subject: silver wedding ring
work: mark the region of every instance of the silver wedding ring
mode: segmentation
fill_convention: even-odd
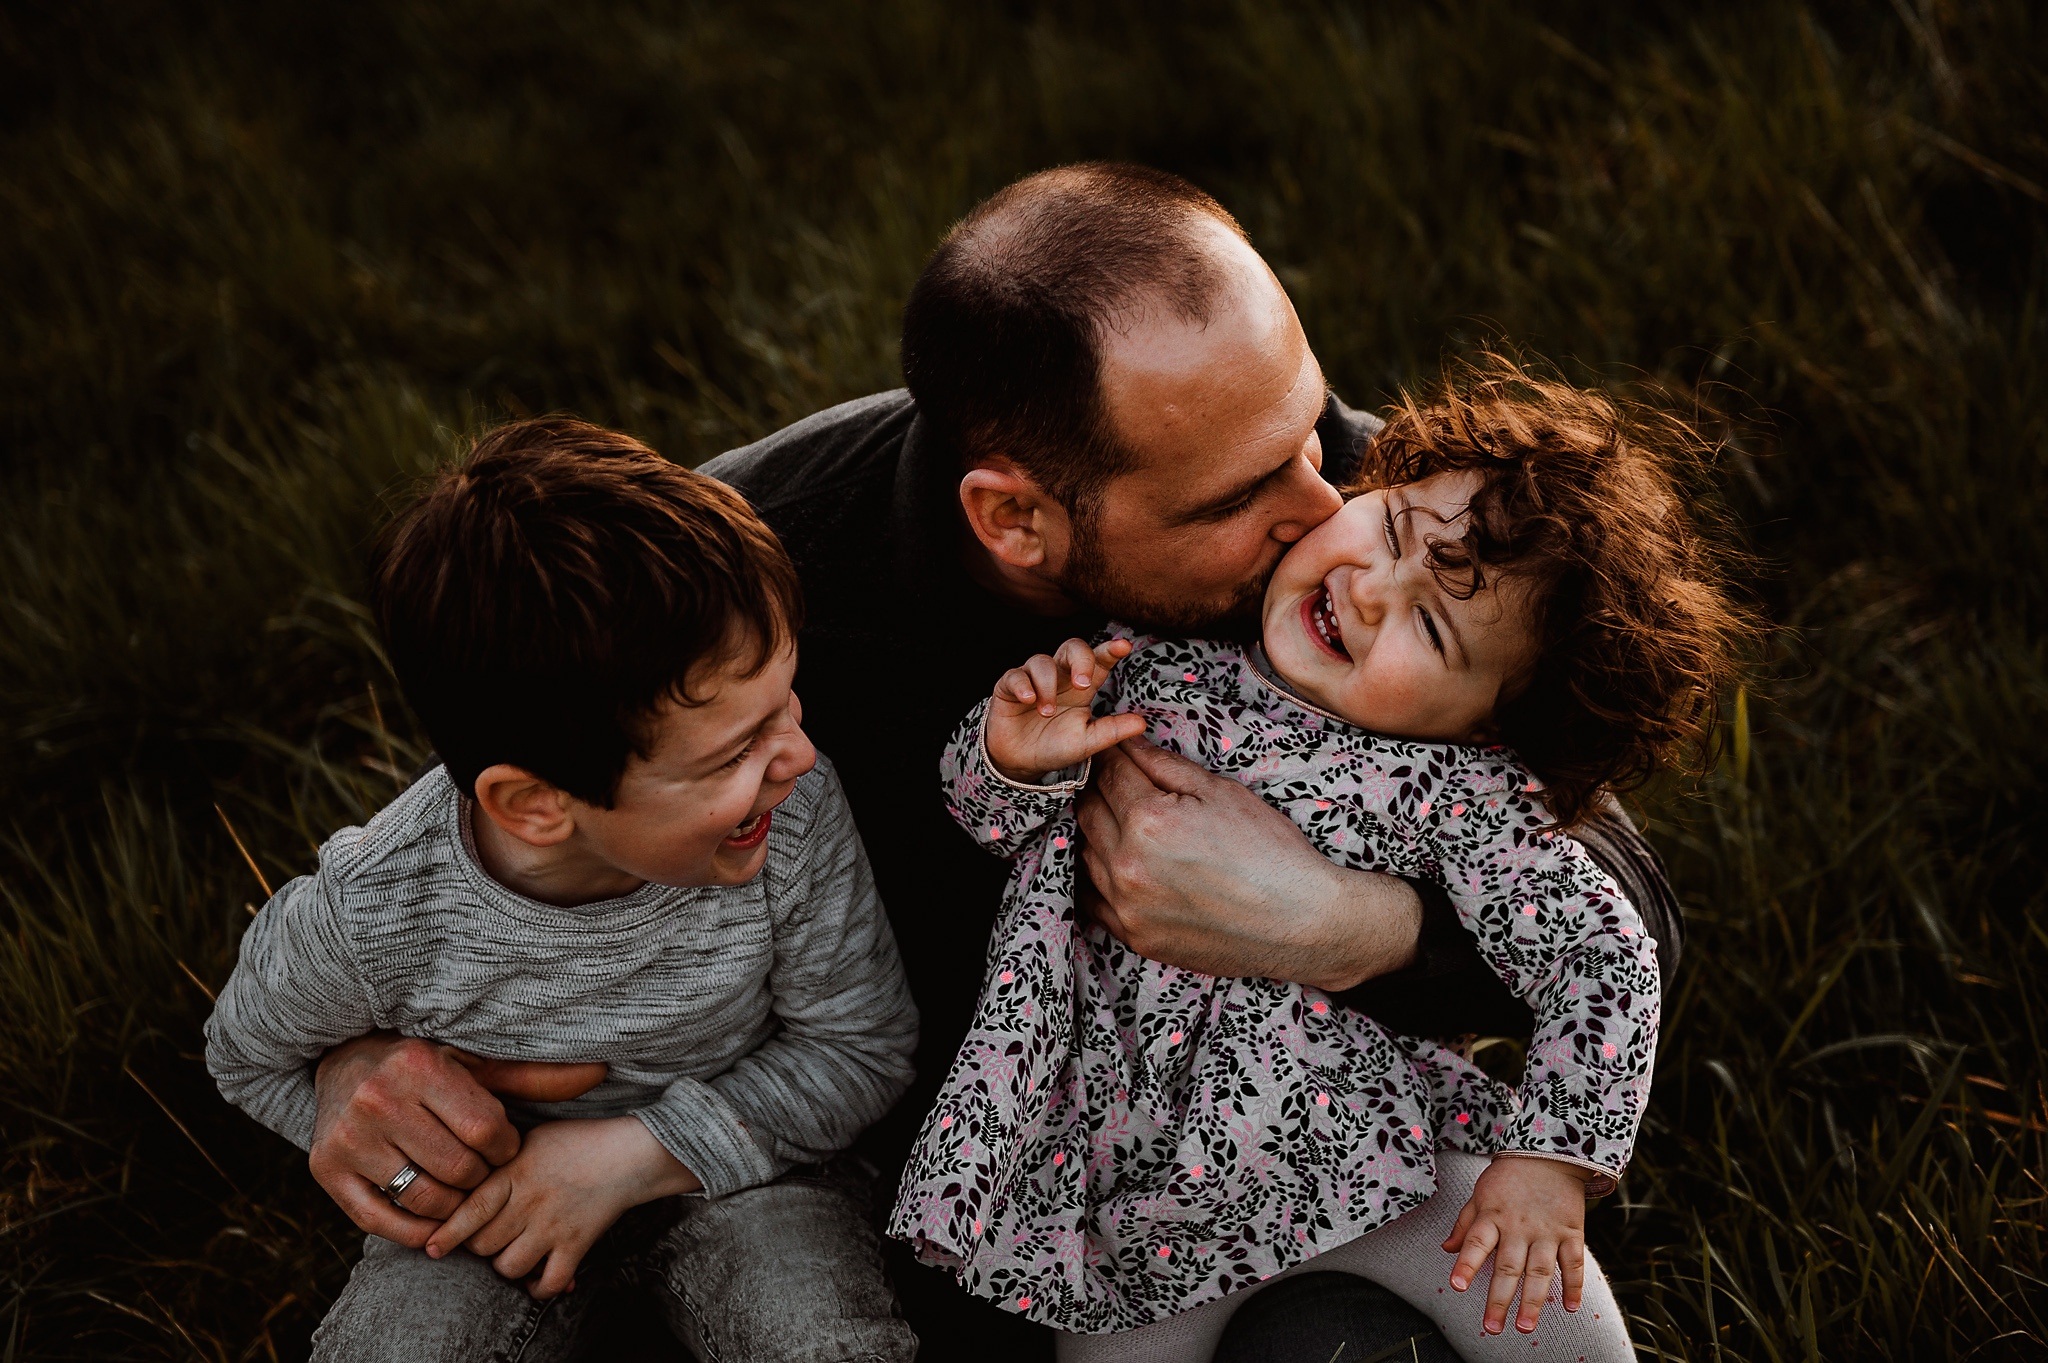
[[[383,1193],[392,1204],[403,1209],[400,1199],[403,1194],[420,1175],[421,1171],[414,1164],[407,1162],[382,1189]]]

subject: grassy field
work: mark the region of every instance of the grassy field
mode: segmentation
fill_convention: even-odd
[[[1602,5],[1429,4],[613,3],[84,4],[0,12],[0,1215],[0,1360],[295,1357],[345,1273],[354,1239],[291,1151],[214,1096],[197,1031],[262,888],[306,869],[323,832],[380,805],[419,754],[357,604],[364,539],[393,494],[483,420],[558,407],[620,425],[693,462],[836,400],[894,385],[896,311],[925,251],[973,199],[1028,169],[1087,156],[1138,158],[1192,175],[1237,211],[1291,288],[1325,367],[1354,403],[1376,403],[1453,352],[1502,336],[1612,385],[1665,384],[1730,443],[1718,490],[1765,565],[1753,587],[1780,627],[1708,778],[1640,801],[1690,906],[1694,933],[1636,1171],[1591,1230],[1648,1351],[1693,1360],[2029,1358],[2048,1350],[2048,1016],[2048,548],[2048,16],[2024,0]]]

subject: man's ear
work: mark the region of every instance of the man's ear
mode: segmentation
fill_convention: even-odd
[[[473,793],[480,808],[499,829],[517,840],[538,848],[552,847],[570,838],[576,827],[569,794],[519,767],[498,763],[479,773]]]
[[[958,492],[968,527],[986,550],[1001,563],[1015,569],[1057,571],[1064,565],[1071,541],[1071,524],[1065,508],[1027,476],[1004,461],[979,465],[963,475]]]

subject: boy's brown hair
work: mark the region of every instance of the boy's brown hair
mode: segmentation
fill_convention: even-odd
[[[651,720],[664,698],[698,704],[689,687],[715,666],[754,676],[793,642],[801,623],[801,593],[795,570],[779,542],[738,492],[671,462],[627,435],[562,416],[512,422],[485,433],[384,531],[376,550],[372,578],[372,608],[397,680],[460,789],[470,791],[485,767],[509,762],[586,802],[609,807],[630,756],[650,756]]]
[[[1475,470],[1482,476],[1463,538],[1424,536],[1432,567],[1444,589],[1467,599],[1486,585],[1489,573],[1516,577],[1531,586],[1538,654],[1525,686],[1502,701],[1497,717],[1501,740],[1545,781],[1547,806],[1565,827],[1579,821],[1603,791],[1629,789],[1687,753],[1705,754],[1723,692],[1736,678],[1741,650],[1756,633],[1754,618],[1731,598],[1726,575],[1731,553],[1706,539],[1685,498],[1685,475],[1703,461],[1708,447],[1687,424],[1666,413],[1537,375],[1509,358],[1490,353],[1475,363],[1452,366],[1433,392],[1404,394],[1366,455],[1357,490],[1408,483],[1448,471]]]

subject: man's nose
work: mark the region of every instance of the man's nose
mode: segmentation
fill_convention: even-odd
[[[1318,469],[1306,457],[1298,460],[1289,482],[1289,499],[1282,516],[1273,526],[1271,536],[1285,545],[1295,543],[1341,508],[1344,501],[1336,488],[1323,479]]]

